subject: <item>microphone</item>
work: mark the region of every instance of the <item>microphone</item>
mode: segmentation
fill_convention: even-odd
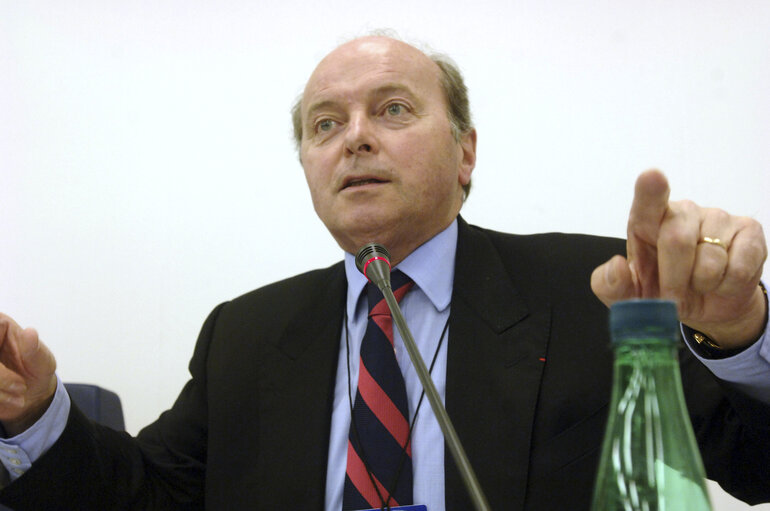
[[[398,328],[405,346],[445,439],[473,503],[477,511],[491,511],[487,501],[439,395],[424,361],[418,349],[397,301],[392,291],[390,281],[390,254],[384,246],[376,243],[368,243],[359,249],[356,256],[356,265],[360,272],[380,289],[391,312],[392,317]]]
[[[390,272],[391,268],[390,261],[390,254],[384,246],[376,243],[368,243],[359,249],[355,260],[358,270],[382,291],[383,287],[391,288],[390,279]]]

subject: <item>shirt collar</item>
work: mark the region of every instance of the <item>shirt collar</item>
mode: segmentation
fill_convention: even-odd
[[[419,247],[393,269],[401,270],[413,280],[418,288],[422,290],[437,310],[442,311],[450,305],[454,274],[458,227],[456,218],[447,228]],[[357,270],[355,262],[355,255],[345,252],[345,268],[348,285],[347,300],[347,311],[349,318],[354,316],[358,300],[368,280]]]

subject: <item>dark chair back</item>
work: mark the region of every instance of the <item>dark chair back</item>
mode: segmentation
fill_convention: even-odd
[[[116,393],[92,384],[65,383],[65,387],[69,394],[71,399],[82,412],[89,418],[100,424],[107,426],[119,431],[125,431],[124,419],[120,399]]]

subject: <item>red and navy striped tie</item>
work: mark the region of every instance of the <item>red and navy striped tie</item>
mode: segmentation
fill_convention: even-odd
[[[395,356],[392,317],[382,294],[374,284],[367,283],[367,293],[369,308],[369,318],[365,334],[361,344],[358,387],[354,404],[349,435],[346,474],[343,498],[343,511],[377,508],[387,509],[395,506],[412,504],[412,471],[411,448],[408,444],[409,436],[408,404],[404,380]],[[412,281],[399,270],[390,276],[395,297],[399,301],[413,285]]]

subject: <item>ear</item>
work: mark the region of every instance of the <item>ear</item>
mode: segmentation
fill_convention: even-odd
[[[458,150],[461,151],[461,157],[459,169],[459,182],[461,186],[465,186],[470,182],[472,172],[475,167],[476,157],[476,149],[477,133],[475,129],[474,129],[463,135],[458,145]]]

